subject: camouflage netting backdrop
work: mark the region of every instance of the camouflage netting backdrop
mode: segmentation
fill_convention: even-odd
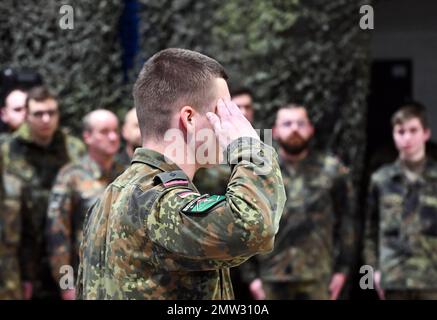
[[[77,133],[81,125],[81,118],[86,112],[99,107],[105,107],[114,110],[120,109],[125,88],[122,83],[121,62],[121,50],[118,37],[118,22],[122,7],[122,2],[115,0],[103,0],[95,1],[91,0],[73,1],[35,0],[27,1],[1,0],[0,5],[0,67],[27,67],[34,68],[40,72],[45,82],[60,98],[63,123],[69,126]],[[64,15],[60,13],[60,9],[63,4],[70,4],[74,9],[74,30],[64,30],[59,27],[60,20]]]
[[[274,120],[274,112],[277,107],[293,101],[305,103],[310,109],[311,116],[318,130],[316,142],[318,146],[333,150],[352,168],[357,183],[361,176],[365,149],[366,101],[369,73],[369,32],[359,29],[359,8],[370,1],[344,0],[281,0],[275,1],[253,0],[236,0],[228,1],[212,0],[205,2],[190,0],[173,1],[169,0],[139,0],[142,4],[141,18],[142,60],[146,59],[156,51],[168,47],[182,47],[201,51],[217,59],[225,65],[231,78],[231,85],[247,85],[253,90],[257,104],[257,128],[270,128]]]
[[[246,85],[254,90],[258,111],[258,129],[271,126],[276,107],[295,100],[307,104],[318,131],[317,144],[338,153],[354,171],[355,178],[359,180],[362,168],[365,145],[366,100],[369,73],[369,32],[359,29],[359,7],[370,2],[362,0],[279,0],[275,1],[253,0],[206,1],[186,0],[140,0],[140,26],[141,51],[137,58],[137,71],[143,61],[159,50],[168,47],[182,47],[201,51],[218,59],[228,69],[232,84]],[[53,1],[33,0],[19,3],[12,0],[1,0],[0,5],[0,66],[24,66],[38,68],[47,83],[62,97],[63,118],[70,127],[78,128],[78,120],[86,112],[98,106],[109,107],[120,112],[131,104],[131,83],[123,85],[118,34],[118,21],[122,8],[122,1],[113,0]],[[75,12],[75,30],[61,30],[59,26],[59,8],[63,3],[73,5]]]

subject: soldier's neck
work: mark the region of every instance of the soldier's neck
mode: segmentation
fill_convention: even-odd
[[[39,137],[35,135],[32,138],[32,140],[35,144],[43,147],[47,147],[52,142],[53,138],[53,136],[46,138],[48,137]]]
[[[417,154],[407,156],[401,153],[399,154],[399,158],[401,161],[402,162],[408,164],[413,164],[420,163],[425,161],[426,154],[424,149],[416,153]]]
[[[182,169],[187,176],[192,180],[197,169],[197,166],[194,161],[187,161],[190,159],[195,159],[186,155],[187,145],[183,146],[183,157],[178,157],[179,153],[178,151],[176,155],[166,152],[167,147],[172,143],[167,144],[160,142],[156,142],[151,140],[144,142],[142,147],[150,149],[160,153],[173,162],[181,169]],[[174,146],[173,144],[170,150],[174,150]]]
[[[289,163],[294,164],[299,162],[303,160],[307,157],[309,151],[310,150],[306,149],[301,152],[297,154],[293,154],[287,153],[282,147],[280,150],[280,155],[282,158],[284,160]]]
[[[401,166],[405,171],[409,173],[413,173],[417,175],[419,175],[423,173],[425,166],[426,159],[425,154],[422,154],[421,157],[413,158],[405,158],[400,157],[400,160]]]

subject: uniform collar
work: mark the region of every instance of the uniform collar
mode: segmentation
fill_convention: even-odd
[[[145,148],[137,148],[134,153],[131,163],[141,163],[149,165],[159,169],[162,171],[167,171],[182,170],[178,166],[169,159],[162,154],[153,150]]]
[[[437,178],[437,163],[432,159],[426,156],[425,161],[425,165],[422,176],[425,177]],[[392,167],[392,169],[390,172],[390,176],[393,178],[400,178],[404,176],[404,170],[401,163],[401,160],[398,158],[395,162]]]
[[[301,160],[296,162],[294,165],[291,163],[285,160],[283,157],[279,156],[279,161],[280,167],[285,168],[291,168],[291,167],[295,168],[299,168],[303,166],[308,165],[315,163],[317,163],[319,159],[319,155],[318,151],[314,150],[313,148],[309,148],[308,152],[306,157]]]

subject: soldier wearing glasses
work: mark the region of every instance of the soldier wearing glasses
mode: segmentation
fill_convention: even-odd
[[[58,170],[68,162],[77,159],[85,153],[85,147],[81,141],[63,132],[59,127],[59,111],[57,98],[44,87],[36,87],[29,91],[26,101],[27,114],[25,122],[2,147],[2,154],[4,194],[4,206],[3,215],[7,216],[8,225],[4,226],[2,243],[7,244],[11,251],[11,255],[17,255],[19,246],[19,257],[21,277],[23,284],[23,298],[32,299],[59,298],[58,286],[51,277],[44,236],[48,197]],[[16,268],[12,269],[6,267],[0,272],[19,272]]]

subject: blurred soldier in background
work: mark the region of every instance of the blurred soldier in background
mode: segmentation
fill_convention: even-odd
[[[0,143],[4,142],[9,136],[10,138],[10,133],[14,132],[25,120],[26,113],[25,102],[26,104],[27,93],[21,90],[17,89],[10,92],[6,97],[4,101],[4,105],[1,109],[1,119],[7,126],[7,131],[0,134]]]
[[[51,276],[47,254],[44,234],[46,219],[48,197],[58,170],[68,162],[75,159],[84,154],[85,148],[81,141],[68,135],[59,129],[59,114],[58,103],[55,97],[44,87],[36,87],[29,91],[26,103],[26,122],[1,146],[5,191],[5,201],[7,205],[8,215],[14,216],[19,214],[22,222],[20,253],[21,275],[24,282],[24,297],[37,299],[59,297],[58,289]],[[20,240],[18,234],[21,230],[17,229],[9,233],[18,232],[15,238],[16,242]]]
[[[5,188],[9,189],[14,186],[9,184],[12,178],[6,179],[9,185],[4,187],[3,180],[3,168],[0,156],[0,202],[0,296],[0,300],[7,299],[22,299],[19,262],[18,256],[19,250],[19,240],[21,220],[17,211],[11,210],[11,198],[6,202],[5,195]],[[5,131],[0,134],[0,145],[11,137],[11,133],[15,131],[24,121],[26,112],[25,105],[27,94],[23,91],[17,89],[7,93],[1,111],[1,118],[5,126]]]
[[[17,185],[12,177],[4,179],[4,173],[2,161],[2,157],[0,157],[0,242],[0,300],[11,299],[22,299],[22,291],[20,275],[19,258],[19,244],[21,230],[20,226],[21,222],[18,211],[12,206],[18,202],[14,199],[8,198],[5,197],[6,189],[11,193],[11,189]],[[8,185],[4,185],[4,181],[8,181]]]
[[[0,119],[0,140],[4,140],[11,133],[17,129],[25,120],[25,103],[27,92],[32,88],[36,86],[41,86],[43,82],[41,75],[33,69],[29,68],[13,68],[7,67],[7,68],[0,70],[0,106],[2,109]],[[4,136],[3,133],[7,133]]]
[[[253,123],[254,119],[254,118],[253,95],[250,89],[243,87],[235,89],[231,93],[232,101],[238,106],[240,110],[249,122]]]
[[[82,239],[82,227],[86,212],[104,191],[107,185],[112,182],[126,167],[114,161],[115,156],[119,149],[120,141],[118,119],[111,111],[101,109],[93,111],[84,117],[83,124],[83,139],[87,147],[87,154],[78,161],[64,166],[58,174],[49,199],[47,223],[47,239],[48,251],[53,277],[57,283],[61,284],[63,273],[60,272],[62,266],[72,266],[74,271],[74,279],[76,279],[78,265],[80,244]],[[75,289],[61,288],[62,299],[75,299]]]
[[[280,162],[287,196],[287,200],[273,251],[266,255],[260,255],[241,266],[244,278],[250,282],[250,289],[256,299],[337,299],[349,274],[354,252],[353,247],[355,234],[353,216],[355,212],[353,191],[347,168],[335,157],[310,148],[310,142],[314,133],[314,129],[303,106],[291,104],[281,108],[278,112],[272,136],[280,145]]]
[[[369,189],[367,214],[365,247],[364,252],[365,262],[376,270],[374,277],[377,291],[381,299],[437,299],[437,163],[427,156],[425,146],[431,135],[424,106],[417,104],[409,104],[399,109],[392,117],[393,135],[395,145],[399,153],[397,161],[391,164],[383,166],[372,175]]]
[[[141,133],[139,127],[138,120],[135,108],[130,109],[125,116],[124,122],[122,130],[122,136],[124,140],[125,144],[124,146],[117,155],[116,159],[118,163],[124,164],[126,167],[129,166],[135,150],[137,147],[141,147]]]

